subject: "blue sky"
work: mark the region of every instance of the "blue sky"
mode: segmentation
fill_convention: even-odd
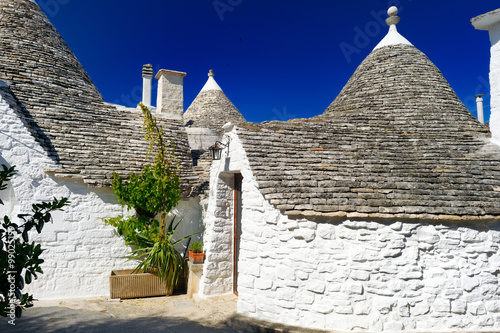
[[[290,118],[309,117],[322,113],[335,98],[357,67],[387,33],[388,27],[382,22],[390,5],[397,5],[400,10],[399,32],[430,58],[442,72],[467,108],[475,115],[476,107],[473,96],[478,93],[485,94],[485,106],[489,106],[489,54],[490,44],[487,32],[475,30],[470,23],[471,18],[499,7],[498,0],[471,1],[467,0],[316,0],[306,1],[284,0],[121,0],[37,0],[39,5],[74,52],[102,94],[106,101],[134,107],[141,99],[142,84],[141,71],[143,64],[152,63],[155,73],[161,68],[187,72],[184,82],[184,108],[188,107],[206,82],[209,69],[214,69],[216,81],[248,121],[285,120]],[[489,107],[485,107],[485,119],[489,119]]]

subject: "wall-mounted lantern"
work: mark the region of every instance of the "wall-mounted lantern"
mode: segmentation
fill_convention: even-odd
[[[223,143],[219,141],[216,141],[214,145],[210,147],[209,148],[210,153],[212,158],[212,160],[220,160],[222,155],[223,148],[227,148],[228,149],[227,153],[229,156],[229,137],[228,140],[227,144]]]

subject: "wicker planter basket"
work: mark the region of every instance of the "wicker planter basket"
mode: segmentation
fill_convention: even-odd
[[[157,275],[150,273],[136,273],[132,274],[133,269],[126,270],[112,270],[110,278],[110,299],[120,298],[124,299],[129,298],[135,298],[157,296],[172,295],[172,289],[168,292],[165,284],[161,282]]]

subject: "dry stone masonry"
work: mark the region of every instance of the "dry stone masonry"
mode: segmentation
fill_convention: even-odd
[[[174,143],[181,170],[184,199],[176,209],[177,216],[184,216],[182,235],[198,231],[203,220],[206,257],[199,287],[200,297],[239,292],[238,313],[260,319],[305,327],[344,331],[500,331],[500,147],[490,141],[490,132],[467,111],[436,66],[395,30],[397,9],[390,8],[390,33],[358,68],[337,98],[321,116],[284,122],[247,123],[210,74],[207,83],[183,117],[182,79],[186,73],[161,70],[158,120]],[[36,239],[47,249],[43,277],[28,288],[39,298],[106,296],[110,269],[132,267],[135,263],[123,263],[129,248],[101,219],[125,213],[109,188],[114,170],[124,176],[142,169],[147,146],[143,138],[141,110],[121,108],[105,103],[86,72],[35,2],[24,0],[0,0],[0,163],[17,166],[19,172],[1,194],[7,205],[0,206],[0,214],[15,215],[29,211],[32,202],[66,196],[71,202]],[[220,161],[212,162],[205,152],[207,141],[216,138],[231,143]],[[241,238],[236,264],[233,253],[235,211],[241,211]],[[242,175],[241,210],[234,209],[235,173]],[[147,65],[144,78],[151,80],[151,68]],[[225,126],[225,137],[220,129],[229,121],[239,126]]]
[[[184,120],[191,150],[191,154],[196,161],[198,165],[194,170],[199,177],[199,181],[202,185],[199,194],[204,197],[208,186],[211,161],[210,154],[206,151],[217,142],[221,140],[222,128],[226,123],[230,122],[234,124],[238,124],[246,122],[244,117],[227,97],[214,79],[214,73],[211,69],[208,74],[209,78],[200,92],[184,114]]]
[[[238,265],[238,312],[254,318],[306,327],[340,331],[469,331],[500,331],[500,147],[490,141],[490,132],[467,111],[442,75],[426,56],[399,35],[374,50],[358,68],[337,98],[322,115],[309,119],[292,120],[287,122],[245,123],[227,131],[231,143],[229,153],[224,152],[221,162],[213,165],[210,185],[217,185],[233,172],[242,174],[242,231]],[[225,205],[232,189],[229,183],[226,195],[218,195],[218,201],[209,200],[206,221],[214,220],[217,207]],[[224,217],[226,227],[231,228],[235,208],[232,216]],[[396,9],[389,22],[394,26]]]
[[[133,263],[124,264],[128,250],[122,239],[116,237],[113,228],[105,225],[100,219],[124,213],[114,197],[111,189],[96,189],[92,192],[80,181],[69,181],[63,184],[60,180],[48,176],[43,172],[44,168],[54,167],[55,163],[47,154],[42,147],[27,130],[23,121],[15,110],[17,102],[6,87],[0,89],[0,130],[2,134],[1,146],[2,150],[1,163],[16,166],[17,173],[10,182],[11,194],[6,201],[6,206],[0,206],[0,215],[9,214],[14,220],[18,213],[29,213],[34,196],[39,200],[50,200],[55,197],[68,197],[71,203],[63,212],[53,213],[54,222],[46,224],[42,234],[33,233],[33,239],[41,244],[43,248],[48,249],[44,252],[43,277],[26,287],[39,298],[83,297],[106,295],[109,289],[107,276],[111,268],[127,266],[133,269]]]
[[[222,131],[222,126],[229,122],[236,124],[244,123],[245,119],[224,93],[220,87],[215,81],[213,71],[210,71],[208,81],[190,106],[186,111],[184,115],[184,119],[186,126],[194,128],[206,128],[214,131],[220,134]]]
[[[323,115],[309,119],[241,125],[238,131],[261,191],[274,206],[290,215],[380,217],[436,219],[440,218],[497,220],[500,215],[500,148],[488,140],[489,130],[477,121],[465,108],[436,67],[419,51],[412,46],[396,45],[374,50],[358,68],[343,90]]]
[[[6,205],[0,206],[0,216],[8,215],[15,220],[17,215],[31,212],[31,203],[50,200],[55,197],[68,197],[70,202],[63,212],[54,212],[53,222],[46,224],[41,234],[34,233],[31,238],[46,249],[42,256],[45,261],[42,267],[44,274],[26,288],[39,299],[105,296],[109,294],[109,275],[112,269],[134,268],[136,264],[132,262],[126,262],[130,249],[112,227],[105,224],[101,219],[131,213],[126,211],[118,204],[111,188],[90,188],[80,180],[60,179],[46,174],[43,170],[56,167],[55,163],[26,127],[25,119],[19,116],[19,102],[13,95],[7,86],[0,81],[0,164],[15,165],[17,172],[10,183],[8,190],[0,193]],[[177,236],[195,233],[200,230],[201,211],[198,199],[192,198],[181,201],[174,211],[175,215],[183,217],[183,224],[179,227]]]
[[[105,102],[76,58],[36,4],[26,0],[0,0],[0,163],[15,167],[18,171],[10,183],[8,189],[0,194],[6,204],[0,207],[0,216],[8,215],[15,220],[18,214],[30,212],[33,203],[67,196],[71,204],[62,211],[53,214],[53,223],[47,223],[42,233],[33,237],[46,250],[43,255],[43,276],[27,287],[38,299],[104,296],[109,294],[109,275],[112,269],[134,268],[135,264],[126,260],[130,250],[112,227],[105,224],[103,218],[132,213],[124,211],[109,186],[115,171],[125,177],[131,173],[140,171],[147,161],[144,158],[147,148],[142,127],[142,112],[138,109],[118,108]],[[193,172],[187,136],[182,119],[172,120],[158,115],[158,120],[165,130],[165,136],[174,142],[181,171],[184,198],[175,209],[175,213],[183,218],[183,223],[178,230],[178,235],[187,235],[200,231],[201,209],[198,198],[192,198],[199,192],[198,176]]]
[[[231,293],[233,289],[232,241],[232,227],[233,223],[232,198],[231,188],[233,185],[231,175],[226,175],[210,187],[209,204],[204,221],[205,228],[203,237],[205,249],[207,255],[203,269],[203,273],[200,285],[199,294],[203,297]]]
[[[500,267],[498,252],[500,230],[452,225],[430,225],[417,223],[358,221],[347,220],[340,223],[319,223],[306,220],[290,220],[279,218],[244,224],[244,246],[240,254],[244,259],[240,262],[239,311],[250,316],[271,321],[280,321],[306,327],[345,330],[362,329],[378,331],[418,330],[423,331],[449,329],[464,330],[499,329],[500,311],[500,298],[498,274]]]
[[[145,163],[144,154],[147,148],[142,129],[142,114],[140,110],[118,109],[105,103],[89,77],[67,45],[36,4],[29,1],[0,0],[0,9],[3,15],[0,25],[0,79],[8,83],[12,92],[20,102],[19,115],[24,117],[36,138],[57,164],[53,170],[56,175],[82,179],[85,183],[95,186],[110,186],[114,171],[124,176],[141,170]],[[182,172],[184,195],[196,194],[197,178],[191,171],[192,163],[189,154],[187,135],[182,126],[182,120],[159,119],[165,129],[167,138],[171,138],[175,144]]]
[[[239,138],[239,129],[231,131],[231,148],[228,159],[213,166],[211,184],[217,184],[217,201],[213,195],[208,207],[206,221],[218,221],[217,232],[209,223],[206,233],[207,258],[204,275],[214,274],[221,265],[220,249],[216,245],[229,243],[233,212],[230,208],[232,185],[225,180],[235,171],[243,175],[242,234],[238,265],[238,311],[242,314],[268,321],[329,330],[412,331],[495,331],[500,329],[500,257],[498,253],[500,242],[500,228],[497,223],[459,222],[451,220],[428,221],[390,217],[373,219],[337,217],[315,219],[286,216],[266,199],[260,184],[252,172],[253,168],[244,149],[246,143]],[[231,259],[225,258],[227,265],[232,263]]]

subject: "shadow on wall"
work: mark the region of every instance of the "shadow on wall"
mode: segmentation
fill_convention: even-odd
[[[178,203],[177,207],[172,210],[171,215],[176,217],[176,222],[182,217],[182,221],[175,233],[174,238],[175,240],[194,233],[198,233],[197,235],[193,236],[191,242],[197,241],[201,241],[202,235],[202,211],[199,198],[189,198],[187,199],[183,199]],[[74,195],[87,196],[92,195],[96,195],[100,200],[106,204],[114,204],[118,205],[118,201],[116,195],[111,187],[90,187],[82,181],[80,180],[65,179],[57,178],[51,175],[51,179],[61,187],[65,187]],[[187,239],[177,246],[179,251],[183,251],[187,243]]]
[[[1,164],[8,166],[6,167],[10,167],[13,165],[11,165],[5,160],[1,154],[1,151],[0,153],[0,165],[3,165]]]
[[[66,187],[72,194],[77,195],[85,196],[89,195],[94,194],[101,200],[106,204],[118,204],[118,201],[111,187],[91,187],[86,184],[81,180],[63,178],[58,178],[53,175],[49,175],[52,180],[62,187]]]
[[[44,149],[52,160],[57,163],[60,161],[59,156],[54,148],[50,139],[42,130],[34,120],[32,116],[29,112],[24,106],[17,98],[12,90],[8,88],[0,86],[0,95],[9,105],[13,109],[34,138]]]
[[[177,216],[178,218],[182,218],[182,221],[175,233],[174,239],[179,239],[186,236],[195,233],[199,233],[191,238],[191,242],[197,241],[201,241],[203,232],[202,217],[202,210],[199,198],[190,198],[188,199],[184,199],[179,202],[176,208],[172,210],[171,214]],[[175,248],[179,251],[183,252],[185,247],[187,244],[187,239],[180,244]]]
[[[15,207],[19,207],[19,203],[16,198],[14,192],[12,185],[9,180],[6,190],[0,191],[0,198],[3,202],[3,205],[0,205],[0,219],[3,219],[3,216],[6,215],[12,219],[14,217]],[[0,154],[0,165],[5,165],[10,168],[11,166]]]

